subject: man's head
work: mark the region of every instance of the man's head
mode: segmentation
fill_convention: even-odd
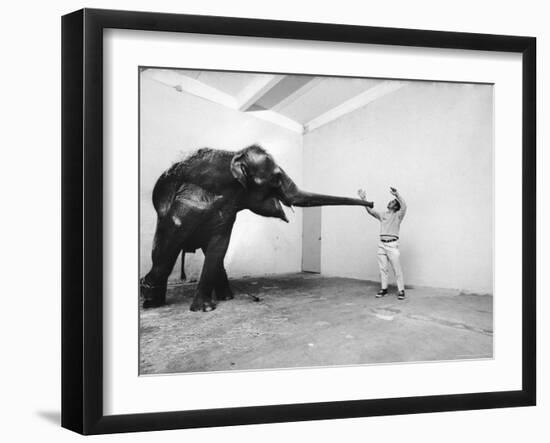
[[[400,210],[401,208],[401,206],[398,200],[396,199],[394,199],[390,201],[387,206],[387,209],[393,212],[396,212]]]

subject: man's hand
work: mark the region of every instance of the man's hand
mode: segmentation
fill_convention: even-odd
[[[366,193],[363,189],[359,189],[357,192],[359,196],[362,200],[366,200]]]
[[[397,189],[393,187],[390,187],[390,192],[400,204],[400,213],[402,217],[404,216],[407,210],[407,205],[405,201],[401,195],[399,194]]]

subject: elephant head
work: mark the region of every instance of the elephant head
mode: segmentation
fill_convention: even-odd
[[[359,199],[312,193],[300,190],[294,182],[274,160],[271,155],[259,146],[253,145],[236,153],[232,158],[230,168],[233,176],[245,190],[244,207],[259,215],[278,218],[288,222],[281,203],[288,207],[294,206],[303,207],[335,205],[348,205],[373,207],[373,203]]]

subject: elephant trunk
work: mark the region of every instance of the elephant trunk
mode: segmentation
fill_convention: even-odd
[[[322,194],[312,193],[300,190],[293,181],[286,173],[282,172],[281,177],[281,187],[280,185],[281,201],[288,206],[306,207],[319,206],[334,206],[339,205],[356,206],[373,207],[373,203],[369,201],[359,199],[335,196]]]

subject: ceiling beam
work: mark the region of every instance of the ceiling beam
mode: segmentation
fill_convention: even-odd
[[[156,69],[148,71],[146,75],[167,86],[172,87],[179,92],[186,92],[238,111],[243,103],[243,97],[248,101],[252,100],[256,101],[258,98],[254,99],[253,95],[259,97],[259,93],[263,91],[262,96],[285,76],[266,76],[262,82],[254,82],[254,88],[247,88],[248,92],[239,99],[207,85],[200,81],[184,75],[182,75],[173,70],[165,70]],[[295,132],[302,134],[304,129],[301,124],[276,112],[265,110],[248,112],[247,114]]]
[[[185,75],[180,74],[176,71],[172,70],[167,70],[155,69],[153,70],[147,71],[149,76],[158,81],[177,90],[179,92],[186,92],[233,109],[238,109],[238,100],[230,94],[225,93],[202,82]]]
[[[372,102],[405,86],[409,82],[395,81],[383,81],[383,82],[350,99],[339,105],[312,119],[304,125],[304,133],[310,132],[322,126],[362,107]]]
[[[283,115],[273,111],[269,110],[262,110],[258,111],[251,111],[246,114],[252,115],[258,118],[269,122],[297,133],[302,134],[304,133],[304,128],[302,124]]]
[[[299,88],[297,89],[271,108],[272,110],[277,112],[283,109],[291,104],[297,100],[322,82],[324,78],[322,77],[312,77],[309,81]]]
[[[251,107],[285,77],[284,75],[262,75],[251,82],[240,92],[237,98],[238,104],[238,110],[242,111],[246,111]]]

